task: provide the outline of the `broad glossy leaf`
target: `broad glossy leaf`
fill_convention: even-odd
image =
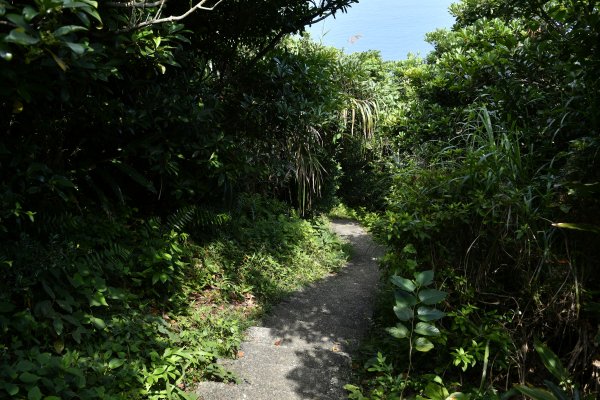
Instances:
[[[427,339],[422,337],[418,337],[414,342],[414,348],[418,351],[423,352],[427,352],[434,348],[434,345]]]
[[[404,325],[400,323],[398,323],[395,327],[389,328],[387,330],[392,336],[399,339],[406,338],[409,334],[409,329]]]
[[[433,325],[424,322],[420,322],[416,324],[415,331],[417,333],[424,336],[439,336],[440,332],[438,328]]]
[[[417,311],[418,319],[425,322],[436,320],[438,320],[447,315],[443,312],[434,308],[427,307],[423,306],[420,306]]]
[[[403,278],[395,275],[391,277],[391,282],[396,286],[403,290],[408,292],[412,292],[415,290],[416,286],[414,282],[408,279]]]
[[[30,6],[25,6],[23,9],[22,13],[26,21],[30,21],[38,15],[39,15],[39,12],[32,7]]]
[[[55,36],[63,36],[74,32],[81,31],[86,31],[87,29],[86,27],[75,25],[67,25],[59,28],[54,31],[53,34]]]
[[[412,294],[408,292],[401,290],[395,290],[394,295],[395,295],[396,305],[400,306],[411,307],[415,306],[418,302],[416,297]]]
[[[415,274],[415,279],[418,285],[421,286],[426,286],[432,283],[433,282],[434,274],[433,270],[426,270],[428,271],[424,271],[416,273]]]
[[[20,28],[12,29],[9,34],[4,38],[4,41],[19,44],[25,46],[29,45],[33,45],[39,42],[38,38],[31,36],[26,33]]]
[[[437,304],[445,299],[448,293],[434,289],[424,289],[419,292],[418,296],[422,303],[429,305]]]
[[[403,306],[401,305],[395,305],[393,309],[398,319],[402,321],[407,321],[413,318],[414,316],[414,312],[412,308]]]

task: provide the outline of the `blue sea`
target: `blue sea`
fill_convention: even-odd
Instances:
[[[358,52],[369,50],[379,50],[384,60],[401,60],[407,58],[408,53],[419,54],[424,56],[434,48],[425,41],[425,34],[438,28],[449,28],[454,24],[454,20],[448,11],[449,5],[456,1],[450,0],[361,0],[350,8],[346,14],[338,13],[335,18],[330,17],[312,26],[307,29],[313,39],[325,45],[336,47],[342,49],[347,53]]]

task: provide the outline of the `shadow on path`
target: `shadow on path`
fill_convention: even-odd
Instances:
[[[351,355],[356,349],[369,328],[379,276],[377,260],[383,253],[383,249],[374,243],[370,236],[354,221],[334,220],[331,228],[340,236],[351,243],[353,250],[352,258],[339,273],[332,275],[297,292],[275,307],[262,321],[262,326],[250,328],[245,341],[240,348],[240,358],[224,363],[226,367],[237,373],[244,381],[238,385],[202,385],[198,393],[206,399],[301,400],[316,399],[339,400],[347,397],[343,388],[351,374]]]

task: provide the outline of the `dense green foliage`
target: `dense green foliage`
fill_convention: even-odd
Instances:
[[[382,264],[385,284],[361,385],[349,386],[351,398],[505,398],[519,394],[534,398],[593,397],[598,390],[600,202],[599,127],[600,14],[596,0],[463,0],[452,6],[456,26],[428,34],[435,49],[427,58],[384,63],[376,52],[348,55],[287,34],[351,5],[355,0],[269,0],[257,5],[249,0],[183,2],[36,0],[24,2],[0,0],[0,271],[0,395],[18,398],[182,398],[195,380],[208,378],[232,379],[213,362],[218,355],[233,354],[245,323],[278,297],[340,265],[340,245],[314,216],[342,199],[390,249]]]
[[[566,398],[579,390],[590,399],[598,392],[598,298],[600,283],[597,271],[600,225],[599,123],[598,119],[600,54],[600,11],[595,1],[462,1],[450,7],[457,21],[453,28],[428,34],[436,49],[424,60],[412,58],[385,66],[394,77],[400,96],[394,125],[380,131],[387,140],[392,159],[381,154],[392,182],[387,191],[385,212],[371,227],[391,249],[384,262],[386,280],[395,275],[409,276],[422,269],[434,269],[442,289],[449,292],[440,336],[431,339],[436,346],[426,358],[415,358],[411,379],[399,378],[409,370],[406,344],[380,330],[379,355],[366,365],[375,374],[365,386],[364,394],[353,387],[354,398],[397,398],[403,396],[443,400],[453,392],[462,390],[464,398],[491,398],[515,395],[511,385],[521,383],[517,390],[531,398]],[[548,373],[533,350],[538,339],[554,350],[566,366],[561,389],[546,397],[535,397],[544,391],[528,387],[539,386]],[[383,297],[379,322],[382,328],[394,326],[400,299],[389,293]]]
[[[286,34],[302,30],[307,23],[344,9],[354,0],[307,1],[277,0],[262,2],[260,8],[247,0],[184,2],[111,2],[52,0],[20,2],[0,0],[0,266],[3,278],[0,287],[0,397],[31,398],[163,398],[182,396],[194,379],[225,375],[213,363],[217,356],[232,353],[241,331],[244,304],[268,304],[288,291],[335,268],[340,263],[339,245],[320,223],[300,221],[292,207],[307,213],[325,180],[325,167],[333,169],[334,136],[347,133],[342,111],[353,107],[353,69],[342,65],[339,52],[310,44],[283,40]],[[279,204],[271,198],[288,199],[290,204]],[[339,79],[327,79],[324,70]]]
[[[310,223],[293,215],[285,204],[248,196],[240,199],[234,211],[216,215],[191,208],[177,213],[162,221],[156,218],[135,227],[116,219],[108,221],[103,217],[71,217],[69,221],[55,221],[57,225],[71,229],[57,233],[52,243],[45,247],[26,237],[19,243],[10,266],[5,268],[0,305],[1,348],[0,385],[3,394],[23,398],[105,398],[182,398],[196,380],[208,377],[227,379],[232,378],[215,363],[217,358],[234,354],[250,318],[258,316],[264,308],[287,293],[338,268],[344,259],[341,245],[320,219]],[[207,240],[207,227],[219,230]]]

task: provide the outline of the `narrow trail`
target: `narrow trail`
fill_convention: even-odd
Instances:
[[[236,373],[243,383],[234,384],[202,382],[195,392],[204,400],[317,400],[336,400],[348,398],[343,386],[348,382],[351,371],[351,355],[358,347],[369,326],[379,275],[376,259],[383,254],[382,249],[374,243],[369,235],[355,222],[337,220],[332,222],[332,228],[339,236],[353,244],[353,257],[342,270],[296,293],[278,305],[262,320],[262,326],[252,327],[247,331],[245,340],[241,346],[238,359],[220,362],[228,369]]]

